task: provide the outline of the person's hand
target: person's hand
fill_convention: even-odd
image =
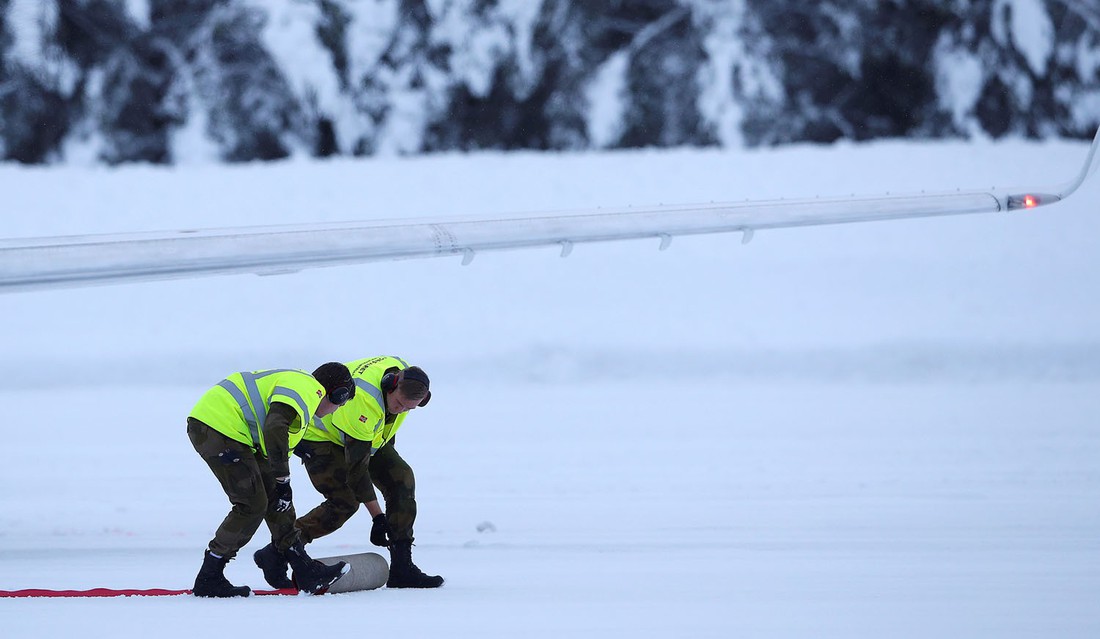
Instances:
[[[370,535],[370,540],[372,544],[382,547],[388,547],[392,540],[393,532],[384,513],[380,513],[372,519],[373,523]]]
[[[292,491],[289,477],[276,479],[274,491],[274,508],[276,512],[286,512],[292,508]]]

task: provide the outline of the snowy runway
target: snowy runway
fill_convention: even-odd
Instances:
[[[1092,637],[1100,633],[1100,298],[1099,184],[1090,183],[1077,197],[1038,216],[993,215],[762,233],[745,247],[734,236],[677,240],[667,252],[648,242],[578,247],[565,261],[549,250],[481,256],[467,268],[444,259],[325,269],[278,277],[239,276],[3,296],[0,402],[12,409],[0,479],[0,588],[190,587],[205,543],[229,505],[184,437],[185,414],[204,389],[238,368],[298,366],[384,353],[400,354],[433,375],[433,402],[411,414],[397,447],[417,472],[419,513],[415,557],[424,569],[448,578],[439,592],[374,591],[331,596],[215,601],[191,599],[0,600],[5,637],[68,637],[95,629],[114,636],[192,637],[220,629],[246,631],[259,615],[271,615],[288,634],[342,633],[343,624],[380,635],[472,637]],[[1080,164],[1085,144],[875,145],[746,154],[680,151],[609,156],[446,156],[419,160],[280,164],[209,173],[203,168],[105,170],[0,168],[0,183],[23,214],[13,220],[12,236],[300,221],[306,209],[331,220],[376,216],[437,212],[447,201],[468,211],[692,201],[742,192],[756,197],[975,185],[1054,181]],[[367,551],[370,520],[361,512],[340,532],[313,545],[317,556]],[[301,513],[320,500],[294,461],[295,504]],[[261,586],[259,571],[243,555],[226,569],[233,581]],[[285,290],[312,290],[309,305],[268,304]],[[507,188],[483,188],[492,171]],[[264,545],[262,530],[244,552]]]

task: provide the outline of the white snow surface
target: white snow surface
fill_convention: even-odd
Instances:
[[[466,268],[454,257],[330,268],[272,277],[228,276],[0,296],[0,402],[12,411],[0,479],[0,589],[188,588],[228,503],[185,437],[184,419],[199,394],[231,372],[395,353],[427,369],[433,380],[433,402],[409,416],[396,447],[417,471],[416,559],[421,568],[447,577],[443,589],[215,601],[190,598],[0,599],[3,637],[194,637],[277,628],[288,636],[361,633],[410,637],[546,637],[1083,638],[1100,636],[1100,455],[1100,182],[1095,177],[1068,201],[1032,211],[760,232],[747,246],[731,235],[678,238],[662,253],[657,240],[578,245],[566,260],[550,249],[481,254]],[[892,143],[735,152],[684,150],[588,154],[486,154],[214,166],[93,168],[0,166],[4,236],[14,237],[733,200],[1060,184],[1076,173],[1087,149],[1078,142]],[[361,512],[339,531],[309,546],[315,557],[369,551],[369,517]],[[249,556],[268,541],[264,527],[226,571],[233,582],[264,586]],[[321,500],[295,460],[292,481],[300,514]]]

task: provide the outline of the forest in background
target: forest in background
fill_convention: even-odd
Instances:
[[[680,146],[734,148],[886,138],[1091,137],[1100,120],[1100,0],[410,0],[0,0],[0,159],[25,163],[235,162],[305,156],[397,154],[479,150],[581,150]]]

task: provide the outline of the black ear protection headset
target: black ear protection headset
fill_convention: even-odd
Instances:
[[[354,386],[338,386],[327,393],[328,400],[337,406],[341,406],[349,400],[353,395]]]
[[[326,389],[326,397],[333,405],[342,406],[355,395],[355,385],[350,373],[345,365],[337,362],[329,362],[317,368],[313,373],[314,378]]]
[[[404,372],[404,378],[421,382],[425,387],[429,387],[429,380],[425,375],[416,370],[408,369],[390,369],[382,377],[380,383],[380,388],[385,394],[396,390],[401,379],[401,373]],[[423,407],[427,405],[431,397],[431,392],[429,389],[424,398],[419,402],[418,406]]]

